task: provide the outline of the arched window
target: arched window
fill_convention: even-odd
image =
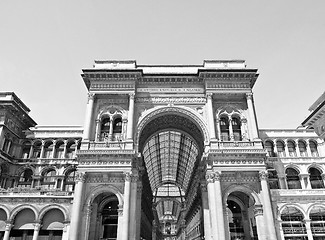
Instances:
[[[76,173],[75,169],[68,171],[65,176],[64,183],[64,190],[69,192],[73,192],[74,191],[75,183],[75,177]]]
[[[29,154],[30,154],[31,147],[31,143],[27,141],[28,142],[24,142],[22,146],[22,149],[21,158],[26,159],[30,158]]]
[[[309,141],[309,145],[311,153],[313,157],[317,157],[319,156],[318,153],[317,147],[317,143],[313,141]]]
[[[274,148],[273,143],[270,141],[266,141],[265,143],[265,147],[268,153],[269,157],[275,157]]]
[[[42,143],[39,141],[38,141],[34,143],[33,150],[33,156],[31,157],[35,158],[39,158],[41,157],[40,154],[41,156]]]
[[[234,141],[240,141],[242,140],[241,127],[241,122],[238,118],[234,117],[233,117],[231,122],[232,124],[233,133],[234,137]]]
[[[287,144],[289,155],[291,157],[296,157],[296,150],[295,143],[292,141],[288,141]]]
[[[321,240],[325,239],[325,208],[321,206],[316,206],[314,207],[313,207],[309,215],[310,221],[311,219],[311,230],[313,235],[313,239],[316,240]]]
[[[64,154],[64,150],[65,146],[63,141],[60,141],[56,143],[55,152],[55,156],[53,157],[58,158],[60,159],[65,157],[62,155]]]
[[[32,182],[33,171],[32,170],[28,168],[29,169],[25,169],[20,175],[20,176],[19,180],[18,185],[24,187],[30,187]]]
[[[43,175],[42,183],[41,184],[43,189],[54,189],[55,187],[56,179],[55,175],[56,177],[56,171],[53,169],[49,169],[51,170],[46,171]]]
[[[299,140],[298,142],[298,146],[300,154],[302,157],[307,157],[307,152],[306,145],[304,141]]]
[[[229,212],[228,216],[229,228],[231,239],[236,239],[236,238],[240,239],[244,239],[241,237],[244,237],[244,231],[243,222],[242,211],[241,207],[234,201],[230,200],[227,201],[227,206],[230,211],[227,212]]]
[[[221,117],[220,120],[220,125],[221,137],[221,141],[228,141],[230,140],[229,131],[229,123],[228,118],[224,117]]]
[[[76,143],[74,142],[69,142],[67,145],[66,155],[65,157],[70,159],[74,158],[76,149]]]
[[[324,183],[322,179],[321,173],[318,169],[311,167],[308,172],[309,172],[310,183],[313,190],[314,189],[324,188]]]
[[[110,118],[108,117],[106,117],[102,119],[101,124],[100,139],[101,140],[103,140],[107,135],[108,137],[108,135],[110,131]]]
[[[279,189],[279,185],[277,171],[273,169],[269,169],[268,172],[268,180],[270,188],[271,189]]]
[[[302,189],[301,184],[299,176],[299,174],[295,169],[291,168],[287,168],[286,171],[286,177],[287,181],[288,189]]]
[[[279,157],[283,157],[287,156],[285,154],[285,147],[283,142],[282,141],[278,141],[276,142],[277,152]]]
[[[122,121],[121,117],[118,117],[114,119],[113,126],[113,133],[121,133],[122,131]]]
[[[119,201],[115,200],[107,203],[104,207],[102,211],[102,220],[103,230],[103,234],[102,238],[105,239],[116,239],[117,237],[118,216],[118,202]]]
[[[286,240],[296,239],[303,240],[308,240],[307,235],[306,228],[304,222],[304,217],[302,213],[297,208],[293,207],[287,207],[282,211],[281,215],[282,225],[283,232]]]
[[[43,158],[51,158],[52,156],[53,146],[53,142],[51,141],[49,141],[45,143],[44,148],[44,154]]]

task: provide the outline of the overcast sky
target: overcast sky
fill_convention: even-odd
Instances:
[[[294,0],[267,1],[257,0],[220,1],[165,0],[134,0],[130,1],[108,0],[79,0],[45,1],[23,0],[21,1],[0,1],[0,91],[14,91],[31,110],[30,114],[39,125],[83,125],[86,106],[87,90],[80,75],[82,68],[91,68],[95,59],[134,59],[139,64],[190,64],[201,65],[204,59],[244,59],[249,68],[258,68],[260,75],[253,89],[259,128],[296,128],[308,114],[308,108],[324,91],[325,70],[325,0],[306,1]]]

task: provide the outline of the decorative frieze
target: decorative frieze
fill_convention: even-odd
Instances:
[[[104,90],[121,89],[134,89],[135,87],[135,85],[131,83],[127,84],[128,83],[120,84],[116,84],[118,83],[113,84],[99,83],[92,83],[90,89],[91,90]]]
[[[140,98],[136,98],[136,102],[139,103],[144,103],[163,104],[204,104],[206,103],[206,99],[202,97],[158,97],[142,98],[138,97]]]

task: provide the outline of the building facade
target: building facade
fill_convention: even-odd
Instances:
[[[209,60],[200,65],[137,65],[135,61],[95,61],[93,68],[83,69],[82,77],[88,90],[88,99],[84,126],[39,126],[29,115],[29,108],[12,92],[0,93],[0,239],[9,240],[109,240],[158,239],[260,240],[293,239],[312,240],[325,239],[325,235],[324,140],[311,129],[303,128],[291,130],[263,130],[258,128],[252,89],[258,77],[258,70],[247,68],[245,62],[240,60],[225,61]]]

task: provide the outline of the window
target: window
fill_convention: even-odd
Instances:
[[[299,176],[299,174],[295,169],[291,168],[287,168],[286,171],[286,177],[287,181],[288,189],[302,189],[301,184]]]
[[[278,177],[277,172],[276,170],[270,169],[268,171],[268,180],[270,189],[279,189]]]
[[[24,142],[22,148],[21,158],[26,159],[30,157],[29,155],[30,153],[31,147],[31,143],[29,142]]]
[[[19,181],[18,185],[21,186],[26,187],[30,187],[32,182],[33,171],[30,169],[25,169],[20,175]]]
[[[71,159],[76,155],[74,155],[76,148],[76,143],[74,142],[69,142],[67,145],[66,156],[64,157]]]
[[[285,151],[285,147],[283,142],[279,141],[277,141],[276,144],[278,155],[278,156],[283,157],[285,157],[286,156]]]
[[[44,154],[43,158],[50,158],[52,157],[53,145],[53,144],[50,140],[48,143],[47,141],[45,145],[44,146]]]
[[[75,183],[75,179],[76,171],[74,170],[70,170],[70,171],[66,173],[65,177],[64,190],[70,192],[74,191]]]
[[[35,158],[40,158],[41,156],[40,157],[41,153],[42,144],[39,140],[38,142],[34,143],[33,149],[33,153],[32,157]]]
[[[306,145],[304,141],[299,140],[298,142],[298,146],[300,154],[302,157],[307,157],[307,152]]]
[[[292,141],[288,141],[287,144],[289,155],[291,157],[296,157],[296,150],[295,143]]]
[[[122,121],[121,117],[117,117],[114,121],[113,126],[113,133],[121,133],[122,131]]]
[[[297,239],[306,240],[308,239],[307,236],[306,228],[304,222],[304,217],[300,210],[294,207],[287,207],[282,211],[281,216],[283,233],[284,233],[285,240]]]
[[[324,188],[324,183],[322,179],[321,173],[318,169],[311,167],[308,172],[309,172],[310,183],[313,190],[314,189]]]
[[[110,131],[110,118],[106,117],[107,118],[103,118],[101,122],[100,140],[101,141],[103,141],[105,137],[107,137],[109,135]]]
[[[65,157],[62,155],[64,154],[64,150],[65,146],[63,141],[59,141],[56,145],[55,150],[55,156],[53,157],[58,158],[60,159]]]
[[[229,131],[229,123],[228,118],[224,117],[221,117],[220,120],[220,125],[221,137],[221,141],[228,141],[230,140]]]
[[[317,157],[319,156],[318,153],[317,147],[317,143],[313,141],[310,141],[309,144],[309,148],[310,146],[311,153],[313,157]]]
[[[103,230],[103,234],[102,238],[110,240],[110,239],[115,240],[117,237],[118,216],[118,201],[116,200],[112,201],[111,201],[105,205],[102,211],[102,220]]]
[[[313,239],[316,240],[323,240],[325,237],[325,208],[321,206],[314,206],[309,215],[309,217],[311,221],[311,230],[313,235]]]
[[[53,169],[51,169],[44,173],[43,177],[42,184],[41,184],[43,189],[53,189],[55,188],[56,176],[55,178],[56,174],[56,171]]]
[[[268,156],[271,157],[275,157],[274,148],[273,143],[270,141],[266,141],[265,143],[265,147],[268,153]]]
[[[234,139],[234,141],[240,141],[242,140],[241,127],[241,123],[239,119],[234,117],[231,122],[232,124]]]

